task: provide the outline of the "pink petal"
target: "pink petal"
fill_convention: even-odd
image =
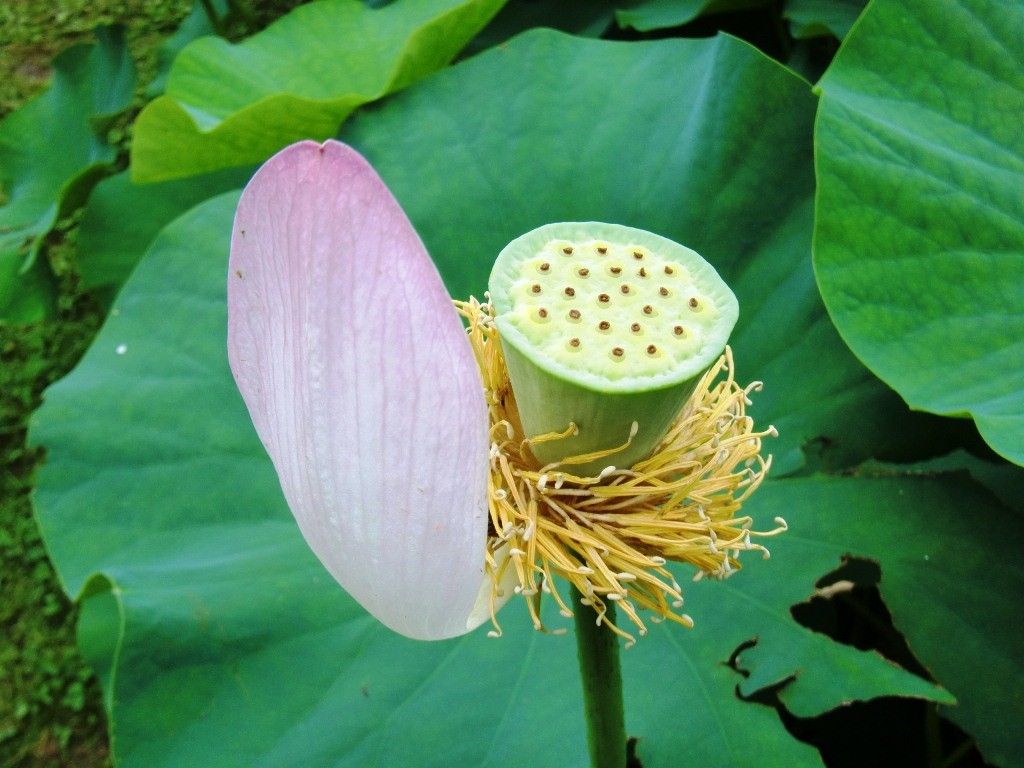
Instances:
[[[338,582],[376,618],[399,633],[418,639],[438,639],[466,633],[482,584],[487,526],[487,412],[480,379],[465,333],[434,265],[402,209],[371,166],[353,149],[335,141],[319,144],[307,141],[283,149],[260,169],[244,191],[235,217],[228,280],[228,348],[231,367],[257,430],[277,470],[284,494],[307,542]]]

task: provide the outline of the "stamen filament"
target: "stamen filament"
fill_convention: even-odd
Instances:
[[[468,324],[467,333],[480,370],[490,412],[492,448],[489,489],[491,530],[486,563],[497,590],[501,575],[514,568],[518,593],[525,597],[532,622],[538,630],[547,631],[540,617],[540,596],[549,593],[564,617],[581,609],[564,601],[554,576],[565,578],[595,613],[595,621],[632,644],[636,639],[613,620],[609,605],[613,603],[642,636],[648,630],[640,611],[649,622],[667,619],[690,628],[693,619],[680,611],[684,595],[666,565],[668,560],[689,563],[697,569],[696,577],[726,578],[740,568],[739,553],[755,549],[767,556],[768,550],[750,537],[772,537],[787,530],[781,518],[774,529],[763,532],[752,531],[753,519],[737,514],[742,504],[762,482],[771,465],[771,457],[761,458],[761,440],[775,434],[774,427],[758,432],[745,412],[749,393],[761,388],[759,381],[742,388],[735,381],[731,349],[710,368],[654,453],[630,467],[610,466],[595,476],[575,476],[567,468],[613,457],[629,445],[636,433],[636,423],[621,444],[539,467],[529,446],[564,439],[576,434],[576,425],[526,440],[490,306],[472,299],[455,305]],[[492,622],[498,636],[502,633],[495,617],[497,594],[491,598]]]

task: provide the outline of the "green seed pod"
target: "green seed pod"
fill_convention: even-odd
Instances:
[[[721,355],[739,314],[736,298],[711,265],[692,250],[650,232],[614,224],[569,222],[545,225],[514,240],[501,251],[490,274],[489,289],[508,369],[524,429],[529,438],[565,431],[571,422],[579,429],[574,436],[532,444],[533,453],[543,465],[623,445],[635,421],[638,427],[628,448],[607,457],[564,467],[574,474],[596,474],[606,466],[629,467],[650,454],[659,443],[702,375]]]

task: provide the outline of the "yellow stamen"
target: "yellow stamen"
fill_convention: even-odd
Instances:
[[[596,620],[633,645],[634,636],[606,619],[607,601],[612,601],[643,636],[648,630],[639,610],[648,611],[647,622],[660,623],[664,618],[692,628],[693,619],[677,610],[683,606],[682,589],[665,566],[668,559],[697,567],[696,577],[726,578],[740,568],[739,554],[754,549],[769,557],[769,550],[751,537],[771,537],[786,531],[786,522],[777,517],[777,528],[764,532],[752,531],[753,519],[738,514],[742,503],[761,483],[772,462],[760,455],[762,437],[776,435],[774,427],[758,432],[745,412],[749,393],[761,388],[757,381],[744,389],[735,382],[732,354],[729,348],[704,376],[658,448],[649,457],[629,468],[608,467],[597,476],[575,476],[563,468],[613,456],[631,443],[637,425],[619,446],[541,467],[528,449],[531,444],[566,438],[577,431],[572,423],[562,432],[525,439],[490,306],[472,299],[454,304],[469,325],[467,331],[485,389],[491,427],[489,502],[491,528],[485,564],[495,586],[491,601],[493,637],[502,634],[495,615],[498,586],[510,567],[515,570],[516,592],[525,598],[534,628],[546,631],[540,616],[540,596],[550,594],[564,617],[573,612],[557,589],[554,576],[565,578],[584,595],[583,603],[596,611]]]

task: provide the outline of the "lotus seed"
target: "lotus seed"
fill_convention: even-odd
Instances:
[[[531,289],[533,293],[537,294],[542,292],[541,291],[541,286],[538,284],[534,284]]]
[[[608,294],[603,293],[598,296],[598,298],[599,302],[604,303],[608,303],[610,302],[610,298]]]
[[[569,317],[574,320],[579,320],[581,317],[581,311],[574,309],[569,311]]]
[[[669,296],[669,291],[666,287],[661,287],[659,290],[659,294],[663,297],[665,297]]]
[[[632,332],[636,333],[640,332],[641,328],[641,324],[635,322],[631,324],[630,328]]]
[[[642,310],[645,315],[652,315],[653,313],[653,307],[650,305],[645,305]]]
[[[567,255],[571,255],[573,252],[573,248],[569,246],[562,248],[563,253]]]
[[[624,294],[629,294],[630,290],[629,286],[625,284],[623,285],[622,285],[620,291]]]
[[[598,325],[599,329],[603,331],[609,330],[611,326],[610,327],[610,323],[607,321],[601,321]]]
[[[571,287],[566,287],[564,290],[566,296],[573,297],[575,296],[575,290]]]

